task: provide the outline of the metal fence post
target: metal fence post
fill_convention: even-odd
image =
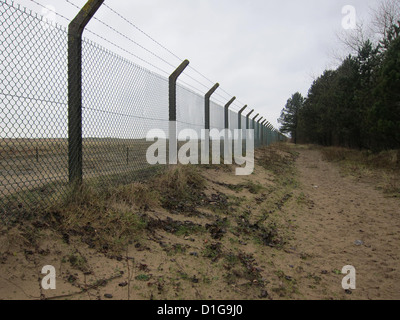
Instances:
[[[228,131],[229,129],[229,108],[236,99],[236,97],[233,97],[224,107],[224,112],[225,110],[224,117],[225,128],[224,137],[224,163],[227,164],[232,164],[232,140],[229,139],[230,135]]]
[[[169,121],[176,121],[177,119],[176,104],[176,83],[178,78],[190,63],[187,59],[181,63],[181,65],[170,75],[169,80]]]
[[[273,142],[273,135],[272,126],[269,122],[269,129],[270,143],[271,145]]]
[[[262,128],[262,145],[265,145],[265,139],[266,141],[265,137],[266,139],[265,135],[266,131],[265,132],[266,127],[265,129],[265,123],[267,122],[266,118],[261,124]]]
[[[248,106],[249,105],[245,105],[238,113],[238,128],[239,134],[238,139],[241,141],[237,141],[237,145],[239,146],[240,144],[239,150],[241,154],[243,154],[243,150],[245,150],[246,146],[244,143],[245,139],[242,138],[245,137],[246,137],[246,133],[244,134],[243,135],[242,124],[242,114],[244,111]]]
[[[265,117],[261,117],[257,122],[257,132],[258,146],[261,146],[262,142],[262,129],[260,123],[264,118]]]
[[[257,129],[255,123],[255,119],[259,116],[259,112],[252,120],[252,125],[254,132],[255,147],[256,146],[257,146],[258,141],[257,140]]]
[[[229,108],[231,105],[236,99],[236,97],[234,97],[225,105],[224,110],[225,108],[225,129],[229,129]]]
[[[273,138],[272,127],[270,123],[268,123],[269,133],[269,138],[270,136],[269,143],[270,144],[274,143],[273,142]]]
[[[249,119],[251,114],[256,110],[253,109],[246,117],[246,129],[250,129]]]
[[[68,29],[68,158],[69,182],[81,184],[83,172],[82,157],[82,69],[82,35],[85,28],[88,23],[103,3],[105,0],[89,0],[74,19],[70,22]]]
[[[252,120],[253,124],[253,129],[255,130],[256,129],[255,126],[255,119],[259,116],[259,112]]]
[[[217,83],[206,93],[205,98],[205,128],[204,145],[202,149],[201,158],[201,163],[204,164],[209,164],[210,146],[210,127],[211,129],[210,120],[210,99],[213,93],[218,89],[219,85],[219,83]]]
[[[205,128],[206,130],[210,130],[210,99],[213,93],[218,89],[219,85],[219,83],[217,83],[206,93],[205,98]]]
[[[176,84],[178,78],[190,63],[188,60],[184,60],[178,68],[170,75],[169,80],[169,164],[177,164],[177,147],[178,149],[177,140],[177,111]]]
[[[238,116],[238,129],[241,130],[242,128],[242,114],[247,107],[247,105],[246,105],[239,111]]]
[[[255,110],[253,109],[246,117],[246,129],[249,130],[250,128],[250,116]],[[246,145],[247,143],[247,132],[246,134]]]

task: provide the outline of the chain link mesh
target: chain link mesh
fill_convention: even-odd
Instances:
[[[16,217],[18,213],[33,209],[66,193],[69,180],[68,81],[68,34],[64,27],[48,23],[42,17],[16,5],[12,1],[4,0],[0,3],[0,133],[1,140],[0,157],[0,214],[2,218]],[[152,129],[162,129],[168,136],[169,114],[168,104],[169,84],[168,79],[137,65],[89,40],[83,39],[82,45],[82,173],[84,181],[95,178],[105,182],[127,183],[135,179],[146,177],[152,167],[146,162],[146,151],[152,142],[146,142],[146,134]],[[177,114],[178,132],[184,129],[194,129],[199,137],[205,125],[204,97],[182,85],[177,84]],[[211,100],[210,107],[210,129],[224,130],[224,108]],[[231,129],[238,129],[238,113],[230,110],[229,121]],[[246,130],[246,116],[241,116],[241,129]],[[273,136],[268,132],[268,142]]]
[[[0,179],[0,214],[4,215],[6,210],[11,212],[31,207],[45,197],[54,194],[61,186],[66,184],[68,179],[67,158],[67,41],[65,29],[48,24],[40,17],[14,4],[10,1],[0,2],[0,116],[1,120]]]
[[[149,166],[146,160],[146,152],[151,143],[146,141],[146,134],[153,129],[160,129],[168,134],[168,79],[147,70],[85,39],[82,48],[82,75],[83,79],[82,92],[83,178],[95,177],[99,175],[112,176],[123,181],[142,174],[144,169]]]

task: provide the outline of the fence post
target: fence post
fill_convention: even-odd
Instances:
[[[239,111],[238,116],[238,129],[241,130],[242,128],[242,123],[241,119],[242,120],[241,118],[242,114],[247,107],[247,105],[246,105]]]
[[[249,125],[249,121],[250,115],[256,110],[253,109],[246,117],[246,128],[247,130],[250,129]]]
[[[275,128],[272,128],[273,140],[274,143],[276,143],[276,135]]]
[[[68,29],[68,147],[68,158],[69,182],[81,184],[83,172],[82,159],[82,35],[85,28],[88,23],[103,3],[105,0],[89,0],[74,19],[70,22]]]
[[[234,97],[225,105],[224,109],[225,107],[225,129],[229,129],[229,108],[231,105],[236,99],[236,97]]]
[[[255,123],[255,119],[259,116],[259,112],[252,120],[252,125],[254,132],[255,147],[256,146],[257,146],[258,141],[257,140],[257,129]]]
[[[176,83],[178,78],[190,63],[187,59],[181,63],[181,65],[169,76],[169,164],[177,164],[177,108],[176,101],[177,103],[176,94]]]
[[[257,122],[257,132],[258,146],[261,146],[262,142],[262,128],[260,124],[260,123],[264,118],[265,117],[261,117]]]
[[[217,83],[206,93],[205,98],[205,129],[204,144],[202,149],[201,158],[201,163],[204,164],[209,164],[210,146],[210,126],[211,128],[210,121],[210,99],[213,93],[218,89],[219,85],[219,83]]]
[[[253,123],[253,128],[255,131],[255,120],[259,115],[259,113],[252,119]]]
[[[249,105],[245,105],[238,113],[238,130],[239,134],[238,139],[241,141],[237,141],[237,145],[239,146],[240,144],[239,151],[243,156],[243,151],[246,147],[246,145],[244,143],[245,139],[244,141],[243,137],[246,137],[246,133],[243,135],[242,124],[242,114],[244,111],[248,106]]]
[[[270,144],[274,143],[273,142],[273,136],[272,125],[269,123],[268,122],[269,128],[269,132],[270,140]]]
[[[269,122],[269,130],[270,140],[270,144],[274,143],[273,142],[273,138],[274,140],[272,126]]]
[[[206,93],[205,98],[205,128],[206,130],[210,130],[210,99],[213,93],[218,89],[219,85],[219,83],[217,83]]]
[[[224,107],[224,112],[225,110],[224,117],[225,126],[224,141],[224,163],[227,164],[232,164],[232,140],[229,139],[230,135],[228,131],[229,129],[229,108],[231,105],[236,99],[236,97],[233,97]]]
[[[265,135],[266,131],[265,133],[265,123],[267,122],[266,118],[261,124],[262,128],[262,145],[265,145],[265,139],[266,141],[265,137],[266,139]]]

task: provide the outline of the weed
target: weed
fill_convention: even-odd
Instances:
[[[115,202],[120,203],[124,203],[143,209],[147,210],[150,208],[159,206],[159,199],[160,197],[157,191],[142,183],[137,182],[131,184],[122,186],[114,189],[112,192],[112,197]]]
[[[239,263],[240,261],[237,255],[236,255],[232,253],[228,253],[225,257],[225,260],[227,264],[229,267],[233,267]]]
[[[178,165],[171,168],[164,173],[158,176],[152,183],[153,187],[160,193],[162,207],[169,210],[173,210],[181,212],[191,211],[201,202],[202,196],[202,192],[205,187],[205,181],[198,168],[191,166],[184,166]]]
[[[202,226],[193,224],[185,224],[187,225],[182,225],[178,226],[177,230],[175,233],[175,235],[180,236],[187,236],[204,232],[204,228]]]
[[[87,259],[78,252],[77,252],[68,256],[68,258],[67,258],[71,266],[72,267],[83,272],[87,272],[88,270],[88,264]]]
[[[282,297],[286,296],[286,295],[290,296],[293,294],[299,294],[298,288],[297,285],[297,281],[293,278],[285,274],[282,270],[279,270],[274,273],[278,276],[277,277],[281,280],[281,286],[278,288],[274,288],[273,291],[277,293]]]
[[[141,274],[135,277],[135,279],[139,281],[148,281],[152,278],[151,277],[150,275],[143,274]]]
[[[307,203],[307,198],[305,194],[303,193],[305,192],[301,192],[299,196],[297,197],[296,201],[298,205],[305,204]]]
[[[253,194],[257,194],[262,193],[260,192],[266,189],[261,185],[262,184],[251,182],[253,181],[248,181],[245,185],[245,186],[249,191],[249,192]]]
[[[382,189],[384,193],[390,196],[396,197],[400,197],[400,174],[398,173],[387,173],[382,176],[383,181],[382,184]]]
[[[222,253],[221,247],[221,243],[214,243],[216,244],[211,244],[206,246],[202,253],[204,257],[210,258],[213,262],[215,262],[221,257]]]

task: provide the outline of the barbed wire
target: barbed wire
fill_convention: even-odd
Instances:
[[[98,37],[104,41],[112,45],[128,54],[158,70],[158,71],[162,72],[167,75],[171,74],[170,73],[158,67],[151,63],[128,50],[113,42],[102,36],[97,33],[94,32],[89,29],[86,29],[84,30]]]
[[[171,72],[166,71],[134,53],[126,49],[112,41],[87,28],[84,30],[86,31],[126,53],[166,75],[170,75]],[[174,69],[177,66],[173,64],[145,47],[100,19],[96,17],[92,18],[130,42],[136,45],[145,51]],[[177,59],[183,61],[180,57],[152,37],[144,31],[122,15],[105,3],[102,5],[112,12],[144,35],[152,41]],[[29,0],[42,8],[43,8],[52,12],[67,21],[70,21],[70,19],[50,8],[43,5],[35,0]],[[223,96],[221,93],[217,92],[214,94],[224,100],[227,100],[234,96],[219,86],[219,90],[227,96]],[[210,79],[193,67],[189,65],[189,68],[193,71],[212,84],[217,83]],[[182,74],[206,89],[210,89],[208,86],[186,73]],[[204,91],[196,87],[183,80],[179,79],[179,81],[194,90],[200,93]],[[238,102],[244,106],[245,104],[238,100],[237,99],[230,109],[236,108],[235,112],[238,111],[242,108],[235,104]],[[69,4],[80,10],[81,8],[70,0],[64,0]],[[224,106],[225,103],[215,98],[212,99]]]
[[[136,25],[133,22],[126,18],[115,10],[105,3],[102,5],[126,22],[137,30],[143,34],[152,41],[180,61],[181,61],[185,60],[183,59],[156,40],[151,36]],[[206,80],[212,84],[215,84],[216,82],[210,79],[191,65],[189,65],[189,68]],[[194,79],[190,76],[186,74],[188,77],[197,82],[203,86],[208,89],[210,89],[211,88],[201,83]],[[220,88],[220,90],[230,97],[234,97],[233,96],[222,88]],[[221,96],[220,94],[216,93],[217,96],[218,94],[221,98],[225,99],[226,97]],[[239,101],[238,102],[244,105],[246,105]],[[69,1],[71,0],[67,0],[65,1]]]
[[[98,18],[94,16],[92,19],[97,21],[111,30],[124,38],[147,52],[170,66],[170,67],[175,68],[176,66],[159,56],[150,50],[146,48],[126,35],[116,29]],[[76,8],[80,10],[81,8],[69,0],[64,0],[68,3]]]
[[[181,61],[183,61],[183,59],[182,59],[174,53],[164,46],[159,42],[153,38],[129,20],[127,19],[115,10],[109,6],[105,3],[104,2],[103,6],[108,9],[112,12],[118,16],[123,20],[129,24],[137,30],[143,34],[159,46],[172,55],[176,58]]]
[[[163,73],[167,75],[171,74],[170,73],[158,67],[144,59],[133,53],[113,42],[93,31],[87,28],[84,30],[90,33],[112,45],[128,54],[145,63]],[[54,10],[50,8],[43,5],[35,0],[29,0],[32,2],[41,7],[50,11],[54,13],[58,16],[68,21],[70,21],[70,19],[60,14]]]
[[[96,17],[92,18],[97,21],[111,30],[130,42],[134,44],[161,61],[165,63],[174,69],[176,69],[177,66],[171,63],[165,59],[161,57],[152,51],[148,49],[125,34],[124,34],[116,29],[105,22]],[[195,82],[206,88],[208,88],[208,87],[193,77],[187,74],[183,75],[189,78]],[[64,0],[68,3],[78,9],[80,9],[81,8],[72,2],[73,1],[68,0]],[[193,86],[191,86],[191,88],[195,88],[196,90],[201,92],[201,90]],[[114,12],[117,12],[108,6],[106,7],[110,9]],[[151,38],[154,41],[158,44],[165,48],[155,40]],[[149,37],[146,33],[143,32],[143,33]],[[140,29],[136,27],[136,29],[140,30]]]
[[[45,9],[50,11],[60,17],[68,21],[69,23],[70,19],[57,12],[54,10],[53,10],[49,7],[47,7],[34,0],[30,0],[30,1],[39,6]]]

